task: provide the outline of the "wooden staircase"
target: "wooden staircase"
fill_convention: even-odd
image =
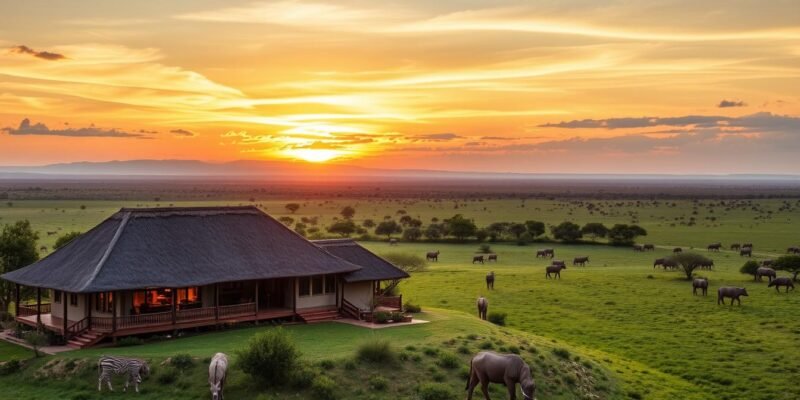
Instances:
[[[89,347],[99,342],[106,337],[105,333],[98,332],[90,330],[86,330],[81,333],[71,338],[67,341],[67,346],[78,349]]]
[[[342,318],[337,308],[325,308],[319,308],[302,310],[298,310],[298,315],[301,319],[307,323],[313,323],[330,321]]]

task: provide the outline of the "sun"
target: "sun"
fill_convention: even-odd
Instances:
[[[339,150],[325,149],[293,149],[286,152],[289,156],[307,161],[309,162],[318,163],[326,162],[341,156],[345,153]]]

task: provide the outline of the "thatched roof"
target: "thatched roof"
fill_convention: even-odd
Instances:
[[[122,209],[92,229],[41,260],[27,267],[2,275],[2,279],[28,286],[49,288],[78,293],[158,287],[184,287],[245,280],[292,277],[351,272],[361,270],[360,266],[337,257],[318,247],[255,207],[199,207],[185,208]]]
[[[334,255],[364,268],[350,273],[344,276],[345,282],[356,282],[363,281],[403,279],[410,277],[407,273],[383,258],[377,255],[350,239],[334,239],[330,240],[317,240],[312,242]]]

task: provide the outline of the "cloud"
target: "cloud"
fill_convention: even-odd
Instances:
[[[452,133],[439,133],[437,134],[431,134],[417,135],[411,138],[416,141],[447,141],[464,138],[462,136]]]
[[[743,107],[747,105],[746,103],[740,100],[730,100],[724,99],[718,103],[717,107],[721,108],[738,107]]]
[[[44,51],[37,51],[27,46],[23,45],[19,45],[10,49],[11,52],[21,54],[28,54],[33,56],[39,58],[46,60],[53,61],[61,60],[66,58],[64,55],[56,53]]]
[[[197,135],[193,132],[188,130],[182,129],[174,129],[169,132],[178,136],[189,137],[193,137]]]
[[[137,133],[122,131],[115,128],[109,129],[98,128],[93,125],[85,128],[79,128],[51,129],[42,123],[31,124],[30,120],[26,118],[22,120],[17,128],[8,127],[0,129],[10,135],[34,135],[53,136],[76,137],[98,137],[121,138],[130,138],[149,139],[152,138],[145,133]]]
[[[515,137],[495,136],[484,136],[479,139],[483,140],[487,140],[504,141],[514,140],[518,140],[521,138]]]
[[[763,131],[791,130],[800,131],[800,117],[774,114],[766,111],[754,114],[738,117],[692,115],[673,117],[643,117],[575,120],[543,124],[538,127],[551,128],[580,129],[624,129],[647,128],[660,126],[702,128],[718,128],[731,131],[738,127],[740,131],[754,132]]]

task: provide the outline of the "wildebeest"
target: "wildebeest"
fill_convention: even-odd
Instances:
[[[477,301],[477,306],[479,317],[480,319],[485,320],[487,319],[488,304],[488,300],[484,297],[482,296],[481,295]]]
[[[741,249],[741,244],[737,243],[733,243],[735,244],[731,244],[730,249],[731,250],[735,250],[737,251]]]
[[[228,362],[227,356],[223,353],[216,353],[210,362],[208,380],[213,400],[224,400],[223,392],[227,376]]]
[[[682,253],[682,248],[680,247],[676,247],[673,249],[673,253]]]
[[[644,244],[643,246],[643,250],[646,251],[654,251],[655,249],[655,248],[654,244]]]
[[[776,272],[774,269],[766,267],[761,267],[756,270],[755,279],[755,280],[760,281],[762,281],[762,276],[767,276],[770,283],[774,278],[778,277],[777,276]]]
[[[741,304],[740,296],[749,296],[745,288],[731,287],[720,287],[718,290],[718,304],[724,304],[725,298],[731,298],[731,305],[733,305],[735,299],[740,306]]]
[[[633,250],[637,252],[641,252],[644,251],[644,246],[640,244],[634,244],[633,246]]]
[[[752,257],[752,248],[750,247],[742,247],[740,250],[740,256],[743,256]]]
[[[568,268],[564,265],[552,265],[547,267],[546,268],[546,278],[549,279],[552,272],[559,280],[560,278],[560,274],[561,270]]]
[[[489,383],[500,383],[507,387],[510,400],[516,400],[516,386],[519,382],[524,400],[535,400],[536,385],[528,365],[520,356],[513,354],[500,354],[488,351],[481,351],[470,361],[470,370],[466,385],[467,395],[467,400],[471,400],[476,386],[480,384],[485,400],[490,400],[488,388]]]
[[[485,260],[483,255],[475,255],[477,256],[473,256],[472,263],[475,264],[476,262],[479,263],[483,264]]]
[[[774,260],[770,259],[766,259],[761,261],[761,265],[765,267],[772,266],[774,262]]]
[[[653,269],[658,268],[656,267],[660,266],[664,267],[665,259],[666,258],[657,258],[659,259],[655,259],[653,265]]]
[[[148,375],[150,371],[148,365],[145,361],[138,359],[110,356],[101,356],[98,361],[98,370],[99,374],[98,383],[98,391],[102,391],[102,383],[106,380],[109,391],[113,391],[111,380],[112,375],[126,375],[127,379],[124,388],[125,392],[132,381],[134,385],[135,390],[138,394],[138,386],[142,381],[142,377]]]
[[[589,257],[587,256],[584,256],[580,257],[575,257],[573,260],[573,265],[578,265],[585,266],[586,263],[589,262]]]
[[[790,247],[787,249],[787,253],[794,254],[800,254],[800,247]]]
[[[722,245],[721,243],[717,242],[718,243],[713,243],[708,245],[707,248],[708,251],[717,251],[717,252],[721,249]]]
[[[677,268],[677,264],[673,261],[669,259],[665,258],[659,258],[654,261],[653,269],[654,267],[654,269],[659,266],[663,267],[664,270]]]
[[[790,288],[794,291],[794,285],[791,278],[785,277],[777,277],[771,281],[768,285],[768,287],[775,287],[777,292],[781,286],[786,286],[786,292],[787,294]]]
[[[490,262],[492,261],[497,262],[497,254],[489,254],[487,260],[489,262]]]
[[[707,295],[708,284],[708,279],[706,278],[695,278],[693,281],[693,295],[697,295],[696,291],[698,290],[696,289],[701,289],[702,295],[705,296]]]
[[[706,261],[700,262],[698,265],[699,268],[702,269],[712,270],[714,266],[714,264],[713,260],[708,260]]]
[[[438,257],[440,253],[438,250],[434,252],[427,252],[426,256],[426,260],[431,261],[437,261],[438,263]]]
[[[562,260],[553,260],[552,262],[551,260],[551,265],[561,266],[565,266],[567,264]]]
[[[485,279],[486,283],[487,289],[492,290],[493,290],[495,279],[495,275],[494,271],[492,271],[487,274]]]
[[[750,248],[752,249],[754,247],[752,243],[743,243],[742,246],[742,248]]]
[[[554,257],[554,249],[550,248],[546,248],[548,249],[541,249],[537,250],[536,254],[536,258],[542,257],[543,258],[549,257],[552,258]]]
[[[398,244],[397,239],[393,238],[392,238],[390,239],[389,240],[389,244],[393,246]]]

